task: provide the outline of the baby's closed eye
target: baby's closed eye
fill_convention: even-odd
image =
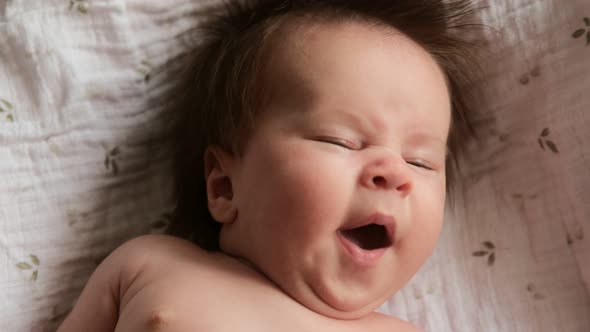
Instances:
[[[363,148],[362,144],[354,141],[342,138],[329,136],[319,136],[314,139],[320,142],[331,144],[351,150],[359,150]]]
[[[420,160],[406,160],[406,164],[407,163],[413,166],[428,170],[432,171],[435,169],[431,166],[430,166],[428,162]]]

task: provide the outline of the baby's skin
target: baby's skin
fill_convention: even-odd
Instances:
[[[415,327],[398,319],[375,313],[375,309],[407,283],[431,254],[441,229],[444,209],[446,142],[450,124],[450,101],[444,76],[433,58],[412,40],[391,29],[354,22],[334,22],[286,26],[278,39],[272,41],[274,48],[267,67],[266,83],[270,88],[270,101],[260,117],[243,153],[238,157],[212,146],[205,155],[208,205],[212,217],[221,224],[220,252],[206,252],[190,242],[167,236],[144,236],[126,243],[107,258],[92,276],[75,307],[59,331],[183,331],[254,331],[258,332],[293,331],[418,331]]]
[[[280,331],[289,332],[320,331],[324,332],[395,331],[419,331],[405,322],[375,312],[357,320],[340,320],[326,317],[308,309],[284,294],[274,283],[247,265],[222,253],[209,253],[184,240],[164,235],[152,235],[139,237],[124,244],[104,261],[91,278],[77,306],[63,326],[57,331],[106,331],[129,332],[164,331],[169,332],[210,331],[271,332]]]

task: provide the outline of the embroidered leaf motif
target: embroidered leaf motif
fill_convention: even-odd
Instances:
[[[135,71],[142,75],[144,84],[145,83],[149,83],[149,82],[151,78],[151,74],[153,66],[152,65],[148,60],[144,59],[142,60],[141,60],[139,65],[135,68]]]
[[[71,11],[76,7],[77,11],[83,14],[87,14],[88,10],[88,5],[87,0],[71,0],[69,1],[68,10]]]
[[[585,23],[586,27],[590,27],[590,17],[584,17],[584,19],[583,19]]]
[[[555,153],[559,153],[559,151],[556,145],[553,141],[547,140],[546,143],[549,148]]]
[[[539,138],[538,140],[539,146],[540,144],[541,149],[545,150],[545,147],[543,142],[542,139]]]
[[[486,241],[482,243],[484,244],[483,245],[487,248],[492,250],[495,249],[495,245],[491,242],[490,241]]]
[[[119,171],[118,163],[117,162],[116,158],[120,155],[121,151],[120,147],[118,146],[117,146],[107,151],[106,154],[104,161],[104,167],[108,170],[114,175],[118,175]]]
[[[572,35],[572,37],[576,39],[582,36],[586,31],[585,29],[579,29],[575,31]]]
[[[545,128],[545,130],[544,128],[541,134],[542,137],[546,137],[550,135],[550,130],[549,128]]]
[[[492,241],[485,241],[481,243],[487,250],[481,250],[473,252],[472,255],[475,257],[483,257],[487,256],[487,264],[490,266],[494,264],[496,257],[494,252],[496,248]],[[516,193],[515,195],[512,196],[516,196]]]
[[[33,270],[33,266],[27,262],[20,262],[15,265],[21,270]],[[39,257],[33,254],[30,254],[29,257],[32,264],[38,266],[40,265],[40,262]],[[36,281],[38,277],[38,269],[36,269],[32,272],[31,277],[31,281]]]
[[[40,261],[38,257],[35,255],[32,254],[28,256],[31,258],[31,262],[35,265],[40,265]]]
[[[32,269],[32,266],[29,264],[25,262],[19,262],[17,265],[18,268],[22,270],[28,270]]]
[[[495,253],[491,253],[488,258],[488,265],[491,266],[495,263]]]
[[[11,110],[13,109],[13,105],[9,102],[3,99],[0,99],[0,103],[4,105],[4,106],[7,110]],[[1,110],[3,108],[1,107],[0,107]]]
[[[587,45],[590,45],[590,31],[588,31],[586,35],[586,40],[587,38],[586,42],[587,40]]]
[[[79,3],[77,7],[77,9],[80,13],[85,14],[87,14],[88,10],[88,4],[84,2],[85,3]]]
[[[488,251],[476,251],[471,254],[475,257],[480,257],[484,256],[488,254]]]

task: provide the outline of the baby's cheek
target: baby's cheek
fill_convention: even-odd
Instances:
[[[403,241],[405,246],[411,250],[415,250],[417,256],[427,258],[431,253],[436,244],[442,227],[444,215],[444,191],[436,190],[427,190],[414,197],[414,205],[412,205],[410,228]],[[432,186],[430,189],[434,189]]]

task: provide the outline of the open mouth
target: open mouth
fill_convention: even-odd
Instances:
[[[367,250],[374,250],[392,246],[392,241],[385,226],[376,224],[369,224],[364,226],[340,231],[341,234],[347,239],[355,244],[362,249]]]

